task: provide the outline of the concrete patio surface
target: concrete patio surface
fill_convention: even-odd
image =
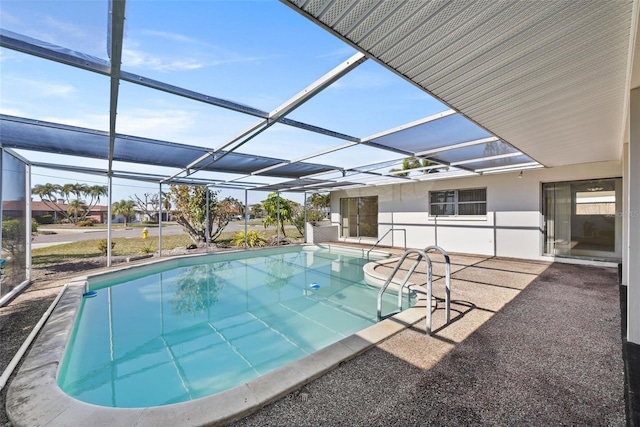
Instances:
[[[381,426],[431,425],[444,426],[477,425],[566,425],[625,426],[624,375],[620,322],[620,302],[617,270],[609,268],[460,255],[452,255],[452,323],[444,327],[443,303],[439,301],[433,317],[433,336],[425,337],[424,322],[418,323],[284,398],[237,422],[236,426],[295,426],[318,425]],[[434,296],[444,297],[443,264],[434,264]],[[418,271],[411,280],[420,283],[424,282],[424,273]],[[389,265],[378,268],[390,271]]]
[[[595,425],[622,426],[626,424],[624,364],[622,350],[620,300],[617,269],[609,268],[452,254],[452,288],[451,323],[445,326],[444,307],[444,265],[439,255],[434,255],[434,303],[432,336],[426,336],[424,319],[273,403],[234,423],[238,426],[381,425]],[[16,299],[7,307],[0,309],[0,327],[5,331],[10,317],[27,312],[25,300],[37,296],[34,324],[46,307],[40,300],[54,299],[54,284],[41,291],[36,287]],[[422,263],[409,280],[422,286],[427,279]],[[393,264],[378,263],[375,273],[384,276],[392,270]],[[0,425],[10,425],[4,411],[6,388],[1,393],[3,410],[0,414]],[[5,344],[3,334],[2,362],[13,356]],[[409,268],[410,260],[404,264],[399,276]],[[29,329],[22,326],[22,335],[27,336]]]

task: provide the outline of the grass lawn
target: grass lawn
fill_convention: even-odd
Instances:
[[[79,227],[74,224],[38,224],[38,233],[43,234],[51,234],[48,230],[63,229],[106,229],[108,228],[106,223],[98,223],[88,227]],[[128,222],[125,228],[124,223],[112,223],[112,229],[137,228],[158,228],[158,223],[136,222]],[[250,225],[262,225],[264,220],[260,218],[258,219],[250,219],[247,223]],[[163,227],[177,225],[177,223],[172,221],[168,222],[164,221],[162,224]],[[232,221],[235,223],[244,224],[243,220],[238,221]]]
[[[98,246],[101,239],[93,239],[51,246],[32,250],[32,267],[39,267],[74,260],[101,256],[102,254]],[[137,238],[114,238],[115,245],[112,250],[112,255],[132,255],[150,253],[158,252],[158,238],[145,239]],[[186,233],[179,235],[170,235],[162,237],[162,247],[164,251],[180,247],[185,247],[193,243]],[[229,244],[237,232],[223,232],[214,243],[221,244]],[[276,235],[275,227],[259,231],[266,238]],[[302,237],[296,229],[287,229],[287,238],[298,238]]]
[[[107,224],[98,223],[88,227],[79,227],[73,224],[52,224],[38,225],[38,233],[46,234],[47,229],[108,229]],[[127,223],[126,228],[158,228],[158,223],[135,222],[131,223]],[[112,223],[112,229],[124,229],[125,227],[124,223]],[[167,226],[177,225],[177,222],[163,222],[162,225]]]

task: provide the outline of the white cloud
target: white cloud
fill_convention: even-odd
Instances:
[[[52,29],[56,32],[66,34],[74,39],[81,40],[88,38],[86,32],[80,27],[68,21],[62,21],[58,19],[51,16],[47,16],[44,21],[44,24]]]
[[[261,60],[261,58],[252,56],[221,59],[200,59],[184,57],[182,58],[176,58],[156,56],[137,49],[123,49],[123,63],[126,68],[142,68],[165,72],[194,70],[202,68],[234,63],[249,63]]]
[[[0,9],[0,22],[2,22],[2,26],[6,28],[11,27],[19,27],[19,26],[23,25],[23,21],[16,16],[12,14],[7,13],[4,9]]]
[[[331,85],[329,89],[338,90],[344,90],[357,89],[355,90],[380,88],[384,87],[392,83],[391,79],[388,76],[356,69]]]
[[[108,114],[99,115],[97,114],[86,114],[76,117],[67,117],[51,116],[43,118],[44,121],[66,125],[80,127],[95,130],[108,131],[109,122],[109,118]]]
[[[176,110],[164,109],[160,110],[140,109],[135,109],[128,111],[120,111],[118,115],[117,124],[118,133],[172,141],[176,141],[184,132],[191,130],[194,126],[194,121],[190,112],[185,110]]]
[[[66,83],[48,82],[40,80],[26,79],[14,75],[12,76],[5,76],[3,84],[11,86],[25,88],[32,93],[37,94],[38,97],[69,97],[78,91],[74,86]]]
[[[203,67],[203,64],[194,59],[174,59],[157,57],[139,50],[131,49],[123,49],[123,63],[126,67],[151,69],[159,71],[181,71],[198,69]]]
[[[142,34],[158,37],[180,42],[196,44],[201,44],[199,41],[193,38],[179,34],[155,30],[142,30]]]
[[[46,97],[65,97],[73,94],[77,91],[73,86],[65,84],[49,84],[38,82],[36,85],[42,95]]]
[[[318,58],[332,58],[345,59],[350,56],[356,53],[356,50],[348,46],[343,47],[327,53],[315,56]]]
[[[20,117],[26,117],[26,113],[22,110],[17,108],[7,107],[0,105],[0,114],[2,114]]]
[[[47,14],[46,7],[36,8],[30,14],[22,13],[18,15],[11,14],[0,8],[0,20],[2,27],[20,34],[60,46],[69,48],[100,57],[106,57],[104,32],[89,29],[70,21],[63,20]]]
[[[152,53],[144,46],[166,45],[167,41],[157,40],[150,42],[144,42],[131,36],[127,37],[123,53],[123,63],[125,68],[140,68],[166,72],[177,71],[186,71],[227,64],[240,63],[249,63],[264,60],[264,57],[244,55],[180,34],[148,29],[140,31],[142,35],[173,41],[183,45],[187,44],[192,46],[181,46],[172,50],[174,52],[182,52],[181,56],[171,56]],[[193,46],[198,46],[195,50]]]

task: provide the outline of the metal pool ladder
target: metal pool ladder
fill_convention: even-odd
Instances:
[[[423,258],[427,266],[426,271],[427,271],[426,320],[426,334],[431,336],[431,320],[432,314],[431,310],[432,302],[432,263],[427,253],[432,250],[437,250],[445,257],[445,272],[446,280],[445,284],[446,290],[445,308],[446,316],[446,324],[450,323],[450,291],[451,287],[450,276],[450,259],[445,250],[435,245],[426,247],[424,250],[412,249],[406,250],[396,264],[396,265],[384,284],[379,291],[377,301],[377,314],[378,320],[382,320],[382,297],[396,274],[407,257],[412,254],[417,254],[418,256],[416,260],[410,268],[401,284],[399,285],[398,294],[398,312],[402,311],[402,303],[403,291],[409,279],[419,264]],[[396,313],[390,313],[387,317]]]

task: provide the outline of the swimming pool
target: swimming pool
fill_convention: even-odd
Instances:
[[[126,408],[94,405],[72,397],[61,389],[58,383],[60,368],[73,333],[76,318],[84,301],[83,295],[89,282],[96,286],[108,285],[110,280],[138,278],[167,269],[195,265],[206,258],[243,257],[247,254],[256,255],[263,251],[238,251],[228,254],[202,255],[157,259],[141,265],[119,267],[109,272],[69,278],[51,308],[51,312],[9,385],[6,396],[6,412],[13,425],[63,425],[67,427],[84,427],[88,425],[133,425],[140,426],[179,425],[183,427],[222,424],[241,418],[299,389],[303,385],[324,374],[402,331],[424,320],[426,304],[423,293],[417,292],[417,301],[413,306],[310,354],[233,388],[200,398],[179,403],[148,407]],[[365,275],[368,281],[383,283],[385,278],[374,270],[370,263],[365,265]],[[323,247],[342,252],[343,245],[323,244]],[[312,251],[315,245],[304,245]],[[355,251],[361,256],[366,250]]]
[[[104,277],[89,282],[89,289],[97,292],[95,297],[83,299],[57,380],[61,389],[78,400],[98,405],[125,408],[141,408],[190,401],[235,387],[313,353],[376,323],[376,300],[378,289],[364,283],[363,266],[367,261],[359,251],[299,246],[215,255],[184,260],[178,264],[154,266]],[[393,311],[396,301],[391,294],[384,310]]]

